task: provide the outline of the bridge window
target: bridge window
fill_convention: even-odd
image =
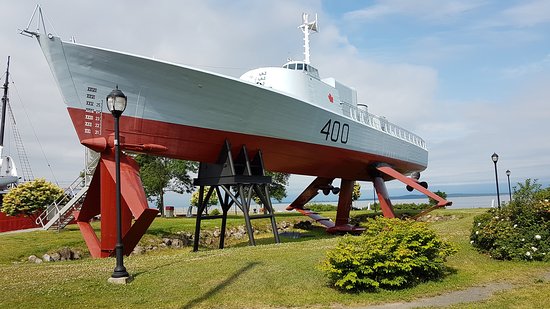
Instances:
[[[289,69],[294,70],[295,70],[296,63],[295,65],[295,63],[291,63],[290,65],[289,63]]]
[[[296,70],[301,70],[299,71],[303,70],[303,63],[298,63],[296,67]]]

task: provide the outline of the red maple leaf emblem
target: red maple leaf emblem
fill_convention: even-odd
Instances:
[[[330,92],[328,95],[328,99],[332,104],[334,101],[334,99],[332,95],[331,94]]]

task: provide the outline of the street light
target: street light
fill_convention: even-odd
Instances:
[[[108,108],[115,120],[114,124],[115,138],[114,137],[115,155],[116,181],[116,228],[117,238],[115,247],[116,261],[116,266],[112,275],[111,278],[128,278],[129,275],[123,263],[122,223],[121,205],[120,201],[121,197],[120,188],[120,178],[119,133],[119,119],[126,107],[127,103],[127,98],[121,90],[119,90],[117,85],[115,89],[108,95],[106,99]]]
[[[509,193],[510,203],[512,199],[511,190],[510,181],[510,177],[511,173],[510,170],[507,170],[506,173],[508,180]]]
[[[497,164],[499,156],[495,153],[492,154],[491,158],[494,163],[495,170],[495,174],[496,184],[498,209],[500,210],[501,208],[499,191],[498,178],[497,168]]]

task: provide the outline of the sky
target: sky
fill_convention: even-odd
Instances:
[[[322,78],[331,77],[357,89],[359,102],[369,105],[369,111],[420,135],[428,144],[430,164],[422,176],[432,189],[455,193],[490,193],[495,191],[495,175],[491,155],[495,152],[499,155],[498,170],[501,191],[507,192],[505,171],[510,169],[512,185],[531,177],[546,186],[550,184],[550,43],[550,1],[530,0],[519,1],[479,0],[293,1],[289,0],[267,1],[129,1],[78,1],[44,0],[41,4],[46,20],[46,30],[68,41],[74,36],[76,42],[174,62],[236,77],[253,68],[282,65],[289,58],[300,60],[303,56],[302,35],[298,28],[302,12],[318,15],[319,32],[311,35],[311,62],[319,71]],[[28,0],[4,1],[0,13],[0,71],[5,71],[6,56],[11,55],[10,103],[35,177],[42,177],[65,186],[71,183],[84,167],[84,151],[70,122],[63,100],[36,40],[19,35],[18,29],[26,28],[36,3]],[[292,176],[289,196],[297,195],[311,181],[312,177]],[[398,195],[407,193],[401,184],[394,181],[387,184],[391,194]],[[17,158],[14,141],[7,136],[5,153]],[[363,183],[364,194],[372,197],[372,184]],[[29,29],[37,30],[35,21]]]

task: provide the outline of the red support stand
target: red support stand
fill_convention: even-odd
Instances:
[[[116,205],[114,147],[110,135],[109,139],[103,138],[96,138],[81,142],[86,146],[101,153],[101,157],[97,166],[81,210],[75,213],[75,218],[92,257],[97,258],[114,256],[116,240]],[[157,215],[158,210],[149,208],[146,197],[139,175],[139,165],[130,157],[122,153],[120,154],[121,187],[122,229],[124,251],[125,256],[130,254]],[[98,238],[90,224],[91,220],[97,215],[101,215],[101,239]],[[145,145],[127,145],[126,149],[136,149]],[[122,142],[120,148],[125,149]],[[136,221],[132,224],[133,218]]]
[[[393,210],[393,206],[389,197],[385,184],[383,177],[374,177],[373,181],[377,194],[383,216],[387,218],[395,218],[395,214]]]
[[[353,189],[355,181],[351,180],[342,179],[341,182],[338,203],[335,226],[333,227],[327,228],[327,232],[332,234],[337,233],[360,233],[364,231],[364,228],[356,227],[350,224],[349,223],[349,216],[352,204],[352,197]]]

